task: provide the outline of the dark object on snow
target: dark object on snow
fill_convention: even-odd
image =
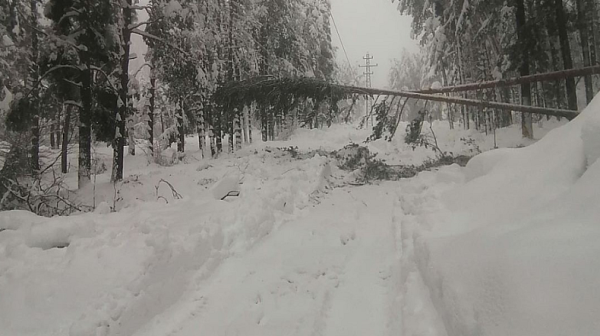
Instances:
[[[423,111],[419,111],[418,115],[407,127],[406,132],[405,141],[407,144],[411,144],[415,143],[418,139],[421,133],[423,122],[424,122],[425,114]]]
[[[230,192],[221,198],[221,200],[225,200],[228,197],[238,197],[240,195],[240,191],[230,191]]]

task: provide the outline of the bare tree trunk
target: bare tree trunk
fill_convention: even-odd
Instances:
[[[248,136],[248,140],[250,144],[253,142],[252,133],[252,111],[250,107],[248,113],[247,118],[248,116],[247,121]]]
[[[217,109],[213,109],[214,114],[213,115],[214,128],[216,144],[216,148],[217,154],[218,154],[222,153],[223,149],[222,143],[223,137],[223,133],[222,129],[223,123],[222,116],[223,118],[223,111],[221,106],[217,106],[219,107]]]
[[[555,0],[556,20],[559,36],[564,65],[564,70],[572,69],[573,65],[569,39],[568,40],[567,24],[564,9],[563,0]],[[575,81],[574,78],[567,78],[566,83],[568,106],[569,109],[574,110],[578,109]]]
[[[551,34],[551,29],[556,29],[553,27],[549,27],[548,31],[549,33],[549,37],[548,39],[549,43],[548,47],[550,51],[551,58],[550,59],[553,71],[560,71],[559,62],[559,58],[558,51],[556,45],[555,38]],[[560,80],[556,80],[551,83],[553,89],[552,92],[549,92],[550,95],[554,95],[554,100],[555,102],[554,107],[563,108],[563,100],[564,96],[562,92],[562,85]]]
[[[526,22],[525,9],[524,0],[516,0],[516,21],[518,37],[521,49],[521,56],[522,62],[520,68],[520,75],[525,76],[529,75],[529,51],[526,42],[526,30],[525,32]],[[533,139],[533,130],[532,117],[530,113],[522,113],[522,136]],[[530,83],[525,83],[521,85],[521,103],[524,105],[531,105],[531,87]]]
[[[205,110],[208,103],[204,102],[202,106],[202,109],[200,109],[197,118],[198,118],[197,125],[197,129],[199,145],[199,150],[201,153],[203,158],[204,156],[205,141],[206,135],[206,123],[205,118],[206,112]]]
[[[589,19],[588,23],[590,42],[590,59],[591,63],[595,65],[598,64],[598,45],[600,42],[600,26],[598,23],[598,8],[595,2],[597,0],[586,0],[588,14]]]
[[[84,68],[81,73],[81,81],[82,85],[81,94],[82,107],[79,114],[79,142],[78,185],[80,189],[82,188],[91,182],[91,138],[92,94],[91,90],[92,82],[91,62],[87,51],[82,52]]]
[[[214,122],[214,115],[213,110],[214,112],[212,105],[211,106],[210,104],[206,106],[206,121],[208,124],[209,136],[209,140],[210,154],[213,159],[216,155],[215,137]]]
[[[465,84],[463,64],[463,58],[461,45],[459,40],[459,43],[457,43],[457,52],[459,60],[458,61],[458,69],[460,84]],[[461,106],[461,113],[463,125],[463,128],[468,129],[469,124],[468,121],[468,114],[465,106]],[[466,92],[463,93],[463,98],[466,98]],[[440,119],[441,121],[441,116]]]
[[[50,145],[52,149],[55,149],[56,147],[55,130],[55,124],[53,120],[50,124]]]
[[[56,117],[54,121],[54,131],[55,145],[54,149],[59,149],[59,146],[61,134],[61,120],[62,116],[63,108],[61,107],[56,115]]]
[[[269,135],[268,137],[270,141],[274,141],[275,139],[275,116],[274,109],[272,108],[269,109],[268,118],[268,126],[269,124],[268,131]]]
[[[64,174],[68,173],[68,145],[69,145],[71,113],[73,107],[67,104],[64,119],[64,123],[62,135],[61,161],[61,169]]]
[[[161,108],[160,115],[161,130],[161,134],[163,134],[165,133],[165,129],[164,114],[164,108]]]
[[[39,171],[40,167],[39,157],[40,137],[40,94],[37,83],[39,78],[38,55],[39,51],[37,30],[38,24],[38,9],[36,0],[30,0],[31,20],[30,24],[33,26],[31,37],[31,53],[29,61],[31,86],[33,90],[32,97],[33,97],[31,106],[29,107],[33,109],[31,124],[31,168],[34,175]]]
[[[447,116],[449,124],[450,129],[454,129],[454,119],[452,106],[449,104],[447,104]],[[443,86],[447,86],[448,84],[447,74],[446,73],[444,64],[442,64],[442,74]],[[449,97],[449,92],[445,95]]]
[[[590,55],[589,40],[587,23],[586,16],[586,9],[584,6],[583,0],[575,0],[578,14],[577,15],[577,24],[580,36],[583,56],[584,67],[589,67],[591,63],[590,60]],[[591,75],[585,75],[584,78],[585,86],[586,98],[588,105],[594,97],[592,79]]]
[[[112,182],[122,181],[124,174],[124,158],[125,132],[126,122],[130,100],[129,97],[129,70],[131,33],[130,26],[132,22],[132,0],[125,0],[121,9],[123,16],[123,25],[121,28],[121,33],[123,54],[121,56],[120,82],[119,95],[120,103],[117,110],[115,137],[113,143],[113,164],[111,178]],[[130,143],[130,148],[136,145]]]
[[[127,132],[129,145],[128,149],[128,153],[134,157],[136,153],[135,148],[136,144],[135,143],[135,132],[134,125],[135,127],[135,122],[132,116],[127,118]]]
[[[245,143],[249,143],[249,128],[248,124],[249,118],[249,107],[244,107],[242,117],[242,127],[241,125],[243,132],[243,142]]]
[[[149,104],[148,117],[148,123],[149,149],[151,154],[154,154],[154,123],[155,125],[154,118],[155,105],[156,85],[156,79],[154,73],[154,69],[151,69],[150,80]]]
[[[265,106],[260,106],[259,109],[260,109],[261,121],[261,126],[262,140],[263,142],[267,142],[269,140],[268,135],[268,129],[269,131],[268,123],[268,119],[267,110]]]
[[[227,119],[227,127],[228,141],[228,145],[229,153],[233,153],[234,149],[234,135],[235,129],[234,120],[236,112],[236,111],[235,107],[234,109],[230,109],[228,112]]]
[[[185,143],[184,120],[184,107],[183,100],[181,97],[177,103],[176,112],[176,117],[177,141],[177,151],[181,153],[185,152]]]
[[[240,120],[240,112],[242,111],[237,110],[234,119],[234,123],[235,143],[235,150],[241,150],[242,146],[242,132]]]

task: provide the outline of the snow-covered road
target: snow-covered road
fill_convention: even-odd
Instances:
[[[401,335],[400,266],[399,224],[394,220],[398,196],[392,187],[365,187],[335,189],[303,217],[286,224],[266,238],[247,254],[227,259],[212,277],[199,283],[190,296],[157,318],[137,335],[175,335],[179,336],[208,335]]]

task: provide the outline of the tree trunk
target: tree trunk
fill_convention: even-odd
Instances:
[[[64,123],[62,135],[61,161],[61,169],[64,174],[68,173],[68,150],[70,131],[71,112],[74,106],[68,105],[67,104],[64,119]]]
[[[113,143],[113,166],[111,180],[113,182],[122,181],[124,174],[124,157],[125,133],[126,121],[128,113],[129,103],[130,102],[128,89],[129,79],[129,67],[131,32],[129,27],[132,22],[132,0],[126,0],[122,9],[123,17],[123,27],[121,27],[121,33],[123,54],[121,56],[121,67],[120,80],[119,97],[120,103],[117,104],[117,108],[115,137]],[[130,143],[130,147],[136,145]]]
[[[82,108],[80,109],[79,120],[79,147],[78,180],[78,186],[80,189],[90,183],[91,179],[91,139],[92,105],[92,77],[91,66],[89,56],[87,51],[82,52],[84,68],[81,73],[82,77],[82,85],[81,94]]]
[[[248,132],[248,107],[244,107],[242,111],[241,124],[242,131],[243,133],[243,137],[242,141],[245,143],[249,143]]]
[[[213,120],[215,124],[214,127],[216,145],[216,149],[217,155],[221,153],[222,153],[223,148],[222,147],[222,139],[223,135],[222,128],[222,119],[223,113],[221,105],[220,107],[219,105],[218,109],[213,109],[214,114],[213,115]]]
[[[177,151],[181,153],[185,152],[185,141],[184,118],[184,108],[183,99],[180,99],[177,105],[176,112],[176,116],[177,140]]]
[[[525,76],[529,75],[529,56],[528,43],[526,43],[526,21],[524,0],[516,0],[516,24],[521,53],[521,58],[520,75]],[[533,138],[533,132],[532,117],[530,113],[522,113],[522,137]],[[525,83],[521,85],[521,104],[526,105],[531,105],[531,87],[530,83]]]
[[[61,107],[56,115],[56,117],[54,121],[54,131],[55,145],[54,149],[59,149],[59,146],[61,134],[61,121],[63,109]]]
[[[39,71],[38,62],[39,44],[37,32],[36,30],[38,26],[38,15],[37,0],[31,0],[30,2],[32,31],[31,36],[31,53],[29,61],[31,86],[33,90],[32,97],[33,97],[31,107],[33,110],[31,124],[31,166],[32,172],[35,176],[40,169],[39,155],[40,137],[40,93],[38,87]]]
[[[240,112],[242,112],[238,109],[234,117],[234,123],[235,143],[235,150],[241,150],[242,148],[242,131],[240,119]]]
[[[591,65],[590,58],[589,38],[588,33],[588,29],[586,17],[586,9],[583,0],[576,0],[577,14],[577,24],[580,36],[583,56],[584,67],[588,67]],[[594,93],[591,74],[584,76],[586,98],[588,105],[594,97]]]
[[[50,127],[50,144],[52,149],[54,149],[56,148],[56,144],[55,133],[56,133],[55,128],[55,123],[53,122],[51,122]]]
[[[458,70],[460,85],[465,84],[464,74],[463,63],[462,49],[461,47],[460,40],[458,44],[457,42],[458,65]],[[464,129],[468,129],[469,125],[468,120],[468,114],[465,106],[461,106],[461,114],[462,118],[463,126]],[[462,92],[463,98],[467,98],[466,93],[465,91],[463,94]]]
[[[248,142],[251,144],[253,142],[252,135],[252,111],[250,106],[249,109],[247,113],[247,120],[248,138]]]
[[[135,140],[135,122],[133,117],[132,116],[127,119],[127,128],[128,142],[129,146],[128,147],[128,151],[130,155],[135,156],[136,153],[135,148],[136,147]]]
[[[229,153],[233,153],[234,149],[234,117],[236,113],[236,109],[234,108],[228,107],[226,117],[225,115],[226,123],[226,130],[228,145],[228,151]]]
[[[209,144],[211,157],[214,158],[216,154],[215,134],[214,125],[214,116],[213,109],[212,105],[208,104],[206,108],[206,119],[208,124],[209,134]]]
[[[449,103],[446,105],[447,109],[447,117],[449,124],[450,129],[454,129],[454,122],[453,111],[452,107]],[[444,63],[443,65],[442,63],[442,68],[441,70],[442,74],[443,86],[447,86],[448,84],[447,76]],[[445,95],[449,97],[449,93],[445,93],[447,94]]]
[[[201,108],[198,113],[197,120],[198,118],[197,125],[198,141],[199,149],[202,158],[204,157],[204,153],[206,133],[206,125],[205,118],[206,112],[205,110],[208,103],[204,101]]]
[[[164,108],[161,108],[160,115],[161,130],[161,134],[163,134],[165,133],[165,129],[164,114]]]
[[[570,43],[568,38],[567,25],[564,9],[563,0],[555,0],[556,20],[559,36],[565,71],[573,68],[573,63],[571,54]],[[572,110],[578,110],[578,108],[575,82],[574,78],[567,78],[566,81],[567,98],[568,102],[568,108]]]
[[[598,5],[596,4],[596,0],[586,0],[589,6],[590,20],[589,24],[591,41],[590,49],[591,59],[592,64],[600,64],[600,25],[599,20]]]
[[[551,31],[549,27],[548,31],[549,33],[548,43],[549,41],[548,47],[550,51],[551,58],[550,59],[553,71],[560,71],[559,62],[559,58],[558,51],[556,45],[555,38],[551,35]],[[562,85],[560,79],[555,81],[551,82],[552,87],[552,91],[547,93],[551,96],[555,96],[553,97],[554,103],[554,107],[559,108],[563,108],[563,100],[564,96],[562,93]],[[554,27],[551,28],[554,29]]]
[[[148,125],[149,147],[150,153],[154,156],[154,123],[155,125],[154,118],[155,104],[156,84],[156,80],[153,69],[151,70],[150,81],[149,103],[148,120]]]
[[[266,143],[269,139],[268,138],[268,129],[269,131],[268,123],[268,119],[266,107],[260,105],[259,110],[260,108],[261,122],[261,127],[262,141]]]

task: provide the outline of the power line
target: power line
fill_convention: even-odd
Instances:
[[[348,63],[349,67],[352,68],[352,66],[347,53],[342,39],[340,34],[335,20],[332,13],[330,11],[330,15],[334,24],[334,26],[341,44],[343,50]]]

